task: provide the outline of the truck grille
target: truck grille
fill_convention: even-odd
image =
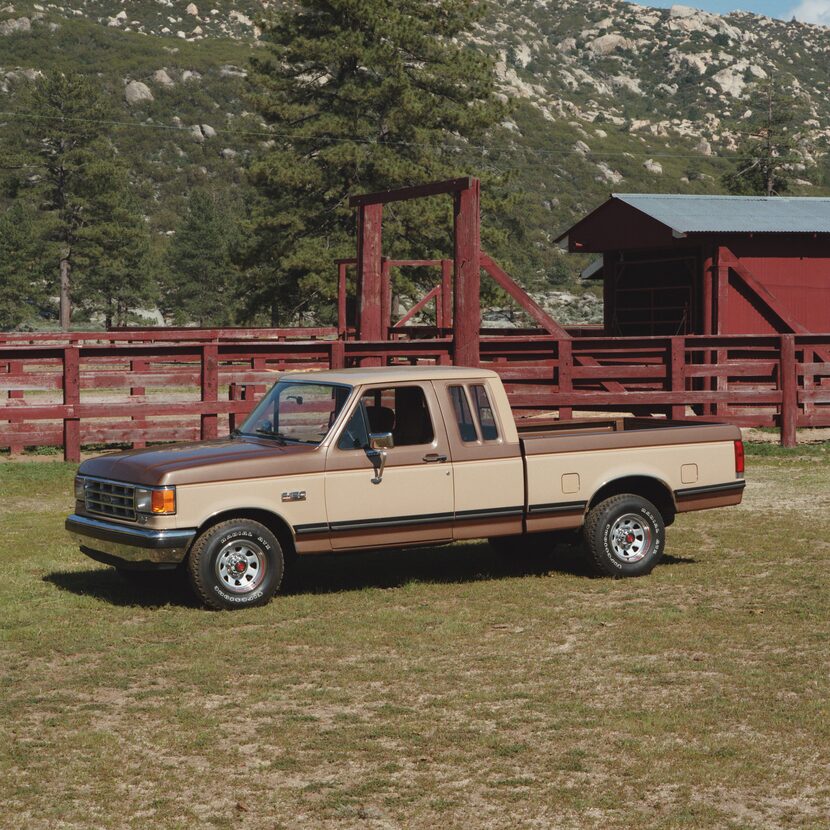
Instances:
[[[88,512],[128,520],[136,520],[134,499],[135,486],[91,479],[87,479],[85,485],[85,507]]]

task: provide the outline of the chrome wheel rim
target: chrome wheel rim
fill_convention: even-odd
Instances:
[[[628,563],[634,563],[642,560],[650,552],[652,545],[652,529],[638,514],[625,514],[615,521],[610,532],[610,541],[614,555],[622,561]]]
[[[235,540],[222,547],[216,559],[215,568],[216,576],[223,588],[233,593],[245,594],[255,590],[263,581],[266,575],[267,561],[264,552],[260,546],[251,540]]]

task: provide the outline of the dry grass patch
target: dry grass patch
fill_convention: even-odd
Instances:
[[[0,827],[50,827],[491,828],[824,828],[830,814],[828,693],[830,689],[830,513],[830,467],[824,454],[751,456],[746,501],[743,507],[682,517],[668,532],[668,559],[649,578],[621,581],[588,578],[575,549],[531,565],[502,562],[483,544],[305,560],[292,593],[264,608],[231,613],[202,612],[175,579],[161,579],[158,588],[138,595],[111,570],[84,559],[62,534],[74,469],[61,463],[0,467],[2,549],[0,592]]]

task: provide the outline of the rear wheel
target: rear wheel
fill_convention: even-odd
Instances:
[[[193,590],[205,605],[215,610],[232,609],[266,604],[282,585],[285,568],[285,559],[282,548],[273,533],[261,523],[247,519],[224,521],[208,529],[195,540],[188,559],[188,571]]]
[[[659,510],[648,500],[633,494],[620,494],[604,500],[591,509],[586,519],[584,530],[585,541],[593,564],[599,572],[614,577],[628,577],[645,575],[653,569],[664,555],[665,525]]]

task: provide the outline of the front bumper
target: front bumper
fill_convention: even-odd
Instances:
[[[139,527],[126,526],[118,523],[72,514],[65,520],[65,528],[77,542],[84,553],[94,559],[120,567],[135,568],[173,567],[183,560],[197,532],[195,528],[158,530]]]

